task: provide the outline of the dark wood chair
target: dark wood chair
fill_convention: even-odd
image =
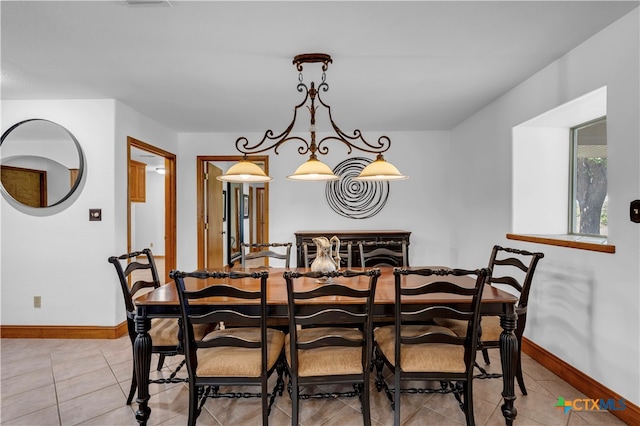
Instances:
[[[286,243],[261,243],[257,244],[241,243],[241,266],[245,269],[247,261],[255,259],[262,259],[267,258],[276,259],[284,261],[284,268],[290,268],[291,241]],[[272,249],[276,247],[276,251]],[[284,250],[284,252],[278,251],[280,250]]]
[[[390,240],[388,241],[360,241],[358,244],[360,260],[362,267],[377,267],[381,266],[404,267],[409,266],[407,254],[407,248],[406,241],[396,241]]]
[[[310,267],[313,261],[316,257],[316,247],[315,243],[309,242],[303,242],[302,244],[304,263],[304,265],[299,265],[299,267]],[[353,242],[348,241],[346,245],[347,248],[346,253],[342,250],[339,254],[341,261],[341,267],[344,262],[347,269],[352,269],[352,248]],[[310,251],[309,247],[312,247]]]
[[[526,323],[528,304],[528,298],[538,261],[544,257],[544,253],[507,248],[495,245],[492,250],[489,262],[492,274],[488,282],[492,285],[503,288],[519,297],[516,307],[517,323],[514,333],[518,342],[518,351],[516,369],[516,378],[521,391],[525,395],[527,395],[523,377],[521,362],[521,342]],[[482,351],[485,364],[490,364],[488,349],[499,348],[499,342],[502,329],[499,316],[483,316],[480,320],[479,332],[480,340],[477,348]],[[438,323],[451,329],[458,335],[462,335],[467,332],[460,324],[454,321],[446,321],[439,319]],[[477,366],[481,373],[475,377],[482,378],[492,378],[501,377],[501,374],[491,374],[477,364]]]
[[[300,399],[325,397],[334,398],[341,396],[359,396],[365,425],[371,425],[369,390],[370,367],[372,348],[372,320],[371,315],[377,281],[380,274],[379,268],[366,271],[356,271],[346,270],[323,273],[287,271],[283,274],[287,284],[290,333],[286,336],[285,347],[286,359],[290,378],[288,389],[292,402],[292,425],[299,425]],[[355,391],[314,394],[301,393],[301,386],[318,385],[343,385],[352,384]],[[362,304],[336,305],[331,306],[313,304],[314,299],[336,296],[361,300]]]
[[[284,365],[283,356],[284,332],[267,327],[266,289],[268,272],[195,272],[187,273],[174,270],[170,274],[177,286],[184,329],[185,353],[189,378],[189,410],[188,425],[194,425],[207,398],[260,397],[262,404],[262,424],[267,425],[270,411],[277,394],[282,394],[284,387]],[[249,313],[239,310],[232,304],[204,312],[198,310],[197,300],[211,297],[235,298],[258,301],[255,312]],[[196,326],[213,325],[224,322],[235,326],[212,331],[203,338],[197,338],[194,332]],[[220,386],[260,386],[260,393],[220,392]],[[268,394],[267,381],[275,370],[278,376],[273,391]],[[185,278],[192,278],[200,281],[193,291],[186,289]],[[245,285],[252,281],[256,282],[250,286]],[[238,286],[241,279],[244,284]]]
[[[153,255],[150,249],[146,248],[144,250],[129,253],[118,256],[110,256],[107,261],[114,265],[120,284],[126,309],[128,333],[133,346],[137,333],[135,329],[135,309],[134,300],[140,290],[158,288],[160,284],[159,278]],[[152,319],[149,334],[152,340],[152,353],[158,354],[159,358],[157,370],[162,370],[166,356],[173,356],[182,353],[182,348],[180,343],[178,319],[172,318],[165,319]],[[132,380],[129,394],[127,400],[127,405],[131,405],[137,386],[135,369],[132,374]],[[152,382],[162,382],[173,380],[184,361],[171,374],[169,379],[160,379]],[[205,327],[198,327],[197,332],[202,337],[209,330]]]
[[[374,329],[375,346],[376,386],[379,392],[383,388],[394,410],[394,425],[400,425],[400,393],[454,393],[465,414],[467,425],[474,425],[472,382],[478,339],[477,333],[470,333],[464,336],[458,336],[448,328],[432,324],[433,318],[451,318],[467,322],[468,331],[477,330],[479,318],[479,310],[484,283],[490,273],[489,269],[471,270],[449,269],[421,269],[413,270],[394,268],[395,286],[395,324]],[[446,295],[463,295],[465,301],[454,308],[445,304],[423,307],[405,303],[410,297],[430,293],[438,293]],[[415,287],[407,287],[402,284],[405,275],[442,276],[436,281]],[[403,383],[411,380],[426,382],[435,381],[440,383],[439,387],[415,389],[402,388]],[[475,287],[461,287],[450,277],[467,276],[475,277]],[[388,385],[383,375],[383,369],[385,365],[393,372],[393,389]]]

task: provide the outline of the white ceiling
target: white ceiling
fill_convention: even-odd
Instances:
[[[326,72],[330,89],[322,98],[331,105],[334,119],[344,131],[442,130],[449,129],[639,5],[637,1],[503,1],[319,2],[173,1],[171,6],[132,6],[123,1],[57,2],[1,1],[1,99],[51,99],[114,98],[178,132],[243,132],[273,130],[280,133],[291,120],[294,105],[301,100],[296,88],[298,75],[291,61],[296,54],[315,52],[329,53],[334,61]],[[306,66],[305,81],[320,81],[315,66]]]

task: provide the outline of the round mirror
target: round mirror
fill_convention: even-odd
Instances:
[[[18,123],[9,128],[2,136],[0,142],[0,155],[2,194],[23,205],[36,208],[52,207],[60,204],[71,196],[80,184],[84,169],[84,158],[80,145],[74,136],[63,126],[45,119],[30,119]]]

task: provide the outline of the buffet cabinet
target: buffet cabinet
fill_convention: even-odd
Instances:
[[[351,258],[353,267],[360,267],[360,258],[358,248],[358,242],[363,241],[402,241],[406,243],[407,257],[409,257],[410,232],[401,230],[375,230],[347,231],[327,230],[325,231],[299,231],[295,232],[296,244],[296,259],[298,267],[304,265],[304,259],[303,244],[308,242],[308,251],[310,255],[315,255],[316,249],[315,244],[313,244],[312,239],[319,236],[323,236],[329,239],[335,235],[340,239],[341,243],[340,253],[343,255],[347,253],[347,246],[350,241],[352,244],[352,249]]]

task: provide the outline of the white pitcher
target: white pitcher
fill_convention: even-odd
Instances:
[[[311,265],[311,270],[319,272],[329,272],[338,270],[340,266],[340,257],[339,253],[340,245],[340,241],[337,236],[333,236],[330,240],[325,237],[316,237],[311,240],[316,244],[316,257]]]

